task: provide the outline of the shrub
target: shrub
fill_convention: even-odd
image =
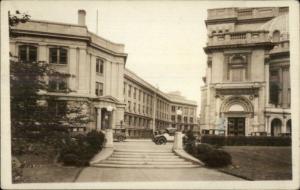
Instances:
[[[208,153],[203,155],[202,158],[201,162],[202,161],[209,167],[223,167],[228,165],[232,163],[232,159],[230,154],[227,152],[223,150],[213,149],[213,150],[208,152]]]
[[[98,152],[102,149],[104,142],[104,134],[100,132],[94,131],[92,131],[85,135],[80,134],[80,135],[75,136],[72,140],[66,142],[62,148],[60,152],[60,158],[59,160],[63,162],[65,165],[82,166],[88,165],[90,159]]]
[[[187,131],[185,136],[183,138],[183,143],[185,151],[191,154],[192,153],[196,143],[196,137],[194,136],[192,131],[190,130],[188,131]]]
[[[290,137],[286,137],[256,136],[223,136],[203,135],[200,142],[218,146],[291,146],[291,139]]]

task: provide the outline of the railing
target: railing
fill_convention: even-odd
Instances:
[[[246,44],[253,43],[270,42],[270,40],[268,36],[268,31],[246,31],[244,32],[238,32],[219,34],[214,34],[209,36],[208,39],[207,46],[230,45],[235,44]]]

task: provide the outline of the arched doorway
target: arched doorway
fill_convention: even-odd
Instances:
[[[223,116],[224,113],[224,117],[227,118],[227,130],[225,126],[226,132],[228,136],[244,136],[246,135],[247,127],[247,121],[251,116],[252,113],[253,115],[253,106],[251,102],[246,98],[241,96],[233,96],[226,98],[223,102],[221,106],[220,111]]]
[[[291,119],[290,118],[287,122],[286,129],[286,133],[288,133],[292,134],[292,130],[291,127],[292,127],[291,123]]]
[[[276,118],[272,120],[271,125],[271,135],[274,136],[279,136],[279,135],[281,132],[282,123],[280,119]]]

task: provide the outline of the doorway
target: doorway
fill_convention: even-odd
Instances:
[[[229,117],[228,120],[228,136],[245,136],[245,118],[243,117]]]

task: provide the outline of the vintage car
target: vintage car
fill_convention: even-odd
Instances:
[[[153,138],[152,139],[154,143],[158,145],[165,144],[168,142],[173,141],[174,141],[174,137],[176,130],[176,128],[166,128],[166,129],[158,131],[155,131],[153,135]]]
[[[122,128],[116,128],[114,129],[113,130],[113,140],[116,141],[121,142],[125,141],[126,137],[126,129]]]

